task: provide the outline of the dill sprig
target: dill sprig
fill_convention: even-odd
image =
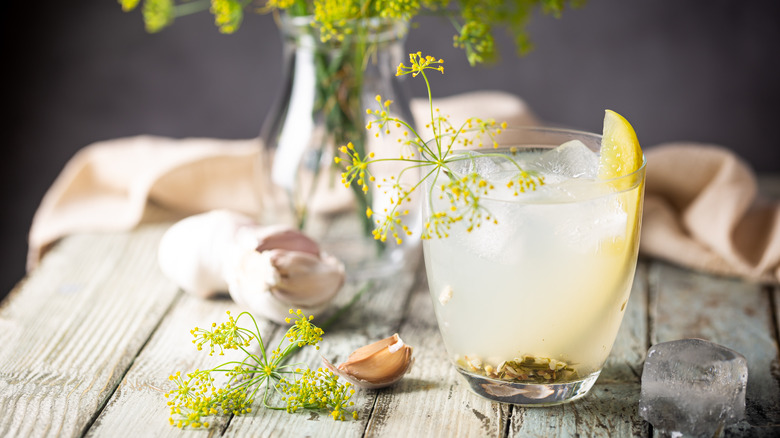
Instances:
[[[396,129],[402,130],[398,140],[402,146],[400,155],[396,158],[377,158],[374,153],[362,154],[350,143],[340,147],[341,156],[335,157],[335,162],[346,165],[341,179],[344,186],[357,185],[366,193],[371,183],[389,196],[389,204],[377,212],[368,207],[365,214],[375,220],[374,239],[385,241],[390,237],[400,244],[404,236],[412,236],[412,230],[401,220],[410,213],[405,204],[412,202],[412,193],[428,184],[429,195],[437,188],[448,201],[448,208],[436,210],[433,203],[433,196],[428,196],[430,214],[425,220],[421,238],[447,237],[452,224],[465,221],[467,232],[480,227],[484,221],[498,223],[480,199],[496,187],[476,171],[459,174],[451,168],[455,162],[475,159],[472,155],[455,152],[464,148],[489,146],[498,149],[497,137],[507,126],[492,119],[469,118],[458,126],[453,126],[448,116],[442,115],[439,109],[434,108],[430,84],[426,71],[431,70],[443,73],[443,60],[417,52],[409,55],[410,66],[400,63],[396,75],[423,76],[427,90],[431,121],[425,126],[433,131],[433,139],[426,142],[411,124],[392,115],[387,111],[392,102],[376,95],[377,109],[367,109],[367,114],[374,118],[365,128],[376,131],[376,135],[389,134]],[[510,154],[498,153],[485,153],[480,156],[506,158],[517,170],[506,186],[517,195],[545,183],[543,177],[536,172],[524,169],[511,157],[516,151],[510,148]],[[405,166],[399,173],[379,180],[372,172],[371,165],[388,161],[404,162]],[[404,174],[417,170],[421,176],[410,183],[404,183]]]
[[[234,318],[228,310],[228,320],[218,325],[214,322],[209,329],[194,328],[191,332],[198,350],[208,347],[210,356],[215,354],[224,355],[224,349],[242,350],[246,356],[242,361],[229,361],[207,370],[198,370],[184,374],[177,372],[168,377],[176,387],[165,394],[170,408],[170,424],[179,427],[206,428],[210,427],[209,417],[252,413],[254,401],[260,399],[263,407],[292,413],[302,409],[320,410],[328,409],[334,419],[343,420],[349,415],[357,419],[357,412],[352,410],[353,402],[349,400],[355,392],[350,383],[341,383],[330,370],[323,368],[313,371],[301,364],[287,363],[290,356],[299,349],[309,345],[319,349],[318,343],[322,340],[323,330],[311,323],[313,316],[306,316],[301,310],[291,311],[292,318],[287,318],[286,323],[293,323],[277,346],[269,351],[263,342],[255,319],[249,312],[243,312]],[[215,375],[223,374],[228,379],[223,385],[217,386]],[[242,317],[251,318],[249,328],[238,324]],[[257,342],[257,352],[250,348],[253,341]],[[278,405],[273,403],[274,395],[280,400]]]

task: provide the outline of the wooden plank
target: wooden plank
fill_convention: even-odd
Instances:
[[[3,305],[0,311],[0,413],[0,436],[77,436],[82,433],[111,394],[177,294],[176,288],[156,269],[156,247],[165,227],[151,226],[130,234],[92,234],[69,237],[53,249],[40,266]]]
[[[701,338],[723,345],[744,355],[748,362],[748,375],[746,416],[749,425],[760,428],[780,424],[780,388],[777,377],[778,349],[775,339],[769,295],[758,285],[697,273],[658,262],[654,264],[650,272],[651,296],[651,341],[655,343],[685,338]]]
[[[88,432],[87,436],[109,436],[120,431],[132,431],[133,435],[155,437],[194,435],[200,436],[207,435],[201,430],[181,430],[168,424],[169,411],[164,394],[175,387],[167,377],[179,370],[183,374],[199,369],[208,369],[230,360],[242,360],[241,352],[227,349],[222,356],[209,356],[207,349],[198,352],[192,342],[193,338],[189,331],[195,327],[208,327],[214,322],[219,324],[227,319],[226,310],[237,316],[241,310],[227,297],[207,300],[182,294],[170,313],[164,318],[156,332],[139,355],[102,412]],[[208,435],[217,435],[226,426],[229,417],[211,419],[212,426]],[[260,329],[265,338],[270,338],[279,326],[259,320]]]
[[[335,325],[327,329],[319,350],[305,349],[295,358],[313,368],[321,367],[321,355],[327,357],[335,364],[342,362],[353,351],[362,346],[389,336],[398,331],[414,278],[413,273],[409,273],[382,280],[375,280],[370,289],[354,306],[351,310],[343,314]],[[335,421],[330,418],[327,412],[302,412],[290,415],[284,412],[259,408],[255,414],[236,417],[232,419],[225,433],[228,436],[246,436],[261,437],[284,436],[357,437],[362,436],[370,419],[378,391],[374,390],[358,390],[353,397],[359,416],[359,420]],[[339,296],[339,304],[343,305],[347,301],[363,286],[363,282],[348,284],[347,291]],[[400,335],[406,341],[404,331]]]
[[[474,436],[504,436],[508,415],[508,406],[493,403],[472,393],[449,360],[440,335],[424,275],[424,269],[421,269],[419,282],[415,288],[405,314],[400,333],[405,342],[414,347],[415,364],[409,374],[398,384],[379,393],[366,433],[367,437],[381,436],[398,437],[418,436],[435,437]]]
[[[640,388],[638,383],[603,383],[595,385],[587,396],[572,403],[542,408],[513,408],[510,436],[523,437],[577,436],[599,437],[628,436],[648,436],[649,432],[648,426],[638,416],[638,400]]]
[[[625,315],[614,344],[601,375],[589,394],[582,399],[566,404],[552,407],[536,408],[513,407],[510,428],[510,436],[525,437],[569,436],[606,437],[617,436],[649,436],[649,426],[638,414],[638,402],[640,390],[640,375],[647,347],[647,270],[646,263],[642,262],[638,266]]]

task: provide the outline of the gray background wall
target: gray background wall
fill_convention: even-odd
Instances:
[[[95,141],[140,134],[155,134],[176,137],[204,136],[227,138],[255,137],[280,84],[280,42],[271,16],[249,15],[237,35],[218,34],[208,13],[178,19],[174,26],[156,35],[145,34],[139,12],[126,13],[112,0],[47,3],[15,2],[2,10],[3,106],[2,213],[0,297],[22,278],[29,224],[40,199],[68,159],[80,148]],[[688,140],[715,143],[731,148],[760,172],[780,172],[780,144],[777,134],[780,111],[780,2],[769,0],[591,0],[582,10],[566,11],[561,19],[538,17],[530,26],[536,50],[524,58],[515,57],[507,40],[499,40],[504,54],[498,65],[469,68],[462,53],[452,47],[450,24],[435,18],[423,18],[408,39],[407,48],[446,58],[446,76],[435,83],[437,96],[485,88],[512,91],[525,99],[542,120],[586,130],[600,130],[604,107],[614,109],[631,119],[645,148],[667,141]]]

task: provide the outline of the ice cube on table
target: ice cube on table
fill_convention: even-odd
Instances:
[[[599,164],[599,158],[597,154],[588,148],[585,144],[578,140],[570,140],[551,150],[544,153],[531,163],[533,167],[537,168],[545,173],[551,173],[571,178],[596,178]]]
[[[686,436],[713,437],[729,425],[744,419],[746,390],[748,369],[745,357],[734,351],[714,343],[699,339],[682,339],[657,344],[650,348],[643,369],[639,407],[640,415],[657,429],[675,437]]]

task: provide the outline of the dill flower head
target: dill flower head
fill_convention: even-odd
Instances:
[[[345,420],[347,415],[357,419],[357,413],[351,410],[355,403],[350,400],[355,391],[349,382],[341,383],[336,375],[326,368],[319,368],[315,371],[308,369],[298,374],[292,379],[281,379],[280,388],[287,395],[285,399],[287,412],[293,413],[301,409],[329,409],[334,420]]]
[[[217,416],[251,414],[256,399],[260,399],[264,407],[286,410],[291,413],[303,409],[328,409],[335,420],[344,420],[348,415],[357,419],[357,413],[353,411],[354,403],[349,400],[354,393],[350,383],[342,383],[328,370],[312,371],[300,364],[287,364],[288,359],[299,349],[306,346],[316,346],[322,340],[323,330],[311,323],[312,316],[291,309],[289,321],[294,323],[275,348],[267,350],[253,316],[245,311],[234,318],[228,311],[228,320],[219,324],[213,323],[210,330],[195,328],[191,331],[195,338],[194,342],[200,351],[203,345],[210,346],[210,355],[217,351],[223,354],[222,349],[234,349],[243,351],[247,356],[241,361],[230,361],[206,370],[197,370],[184,374],[178,370],[168,378],[175,386],[165,394],[170,411],[169,423],[177,427],[206,428],[210,427],[209,419]],[[239,322],[243,318],[249,318],[252,322],[247,327]],[[273,403],[275,398],[285,406],[277,406]],[[223,384],[216,385],[218,374]]]
[[[211,0],[211,6],[210,11],[214,16],[215,22],[221,33],[225,33],[227,34],[234,33],[240,26],[243,19],[243,15],[244,2],[236,0]]]
[[[122,7],[123,11],[127,12],[128,11],[132,10],[137,6],[140,1],[141,0],[119,0],[119,2]]]
[[[457,162],[472,159],[470,154],[454,153],[455,149],[488,147],[495,150],[499,146],[497,138],[506,128],[506,124],[490,119],[470,118],[457,127],[433,105],[427,71],[445,72],[442,59],[416,52],[409,55],[409,65],[402,63],[397,68],[397,75],[423,76],[428,92],[431,120],[426,126],[433,130],[433,140],[425,141],[410,123],[390,115],[388,108],[393,103],[376,95],[377,108],[365,110],[373,118],[365,127],[377,135],[388,134],[395,129],[403,129],[399,140],[406,149],[396,158],[376,158],[373,153],[362,154],[350,143],[340,148],[341,156],[335,157],[335,162],[343,165],[342,182],[345,186],[358,185],[365,194],[371,184],[388,196],[389,204],[381,207],[367,208],[366,216],[375,220],[374,238],[384,242],[389,238],[400,244],[405,236],[411,236],[412,232],[402,219],[410,213],[405,204],[412,201],[412,193],[421,188],[428,190],[431,196],[434,188],[440,189],[442,199],[446,197],[449,207],[438,211],[429,204],[433,212],[425,219],[421,235],[423,239],[447,237],[452,226],[456,223],[465,222],[467,232],[481,227],[483,222],[497,222],[493,215],[485,208],[482,199],[496,187],[475,171],[460,175],[452,169]],[[515,194],[534,189],[544,183],[543,178],[535,172],[524,169],[510,157],[514,152],[508,155],[490,152],[482,155],[501,157],[509,160],[517,170],[509,183]],[[397,175],[379,178],[372,173],[372,165],[381,161],[399,161],[407,166]],[[412,169],[420,170],[422,177],[412,183],[402,183],[404,174]]]
[[[254,335],[246,330],[243,330],[237,327],[235,318],[227,312],[229,319],[219,325],[213,323],[210,330],[196,327],[190,331],[195,339],[192,341],[200,351],[203,345],[207,344],[210,349],[210,355],[214,354],[216,348],[219,352],[219,355],[223,355],[224,349],[237,349],[241,347],[248,347]]]
[[[317,344],[322,340],[323,330],[320,328],[312,324],[313,315],[307,316],[299,309],[294,312],[290,308],[290,313],[298,316],[293,325],[284,336],[292,343],[300,347],[307,345],[316,346],[318,350]],[[291,318],[287,318],[285,322],[289,323],[292,321]]]
[[[149,33],[153,33],[158,32],[173,22],[175,14],[173,0],[145,0],[143,5],[142,12],[146,28]],[[139,3],[135,0],[135,4],[128,2],[123,3],[123,7],[127,7],[133,8]]]
[[[435,57],[429,55],[423,56],[421,52],[414,53],[410,53],[409,56],[410,66],[406,66],[403,62],[398,66],[396,76],[399,76],[412,73],[413,78],[427,69],[436,70],[444,74],[443,64],[443,60],[434,58]]]

